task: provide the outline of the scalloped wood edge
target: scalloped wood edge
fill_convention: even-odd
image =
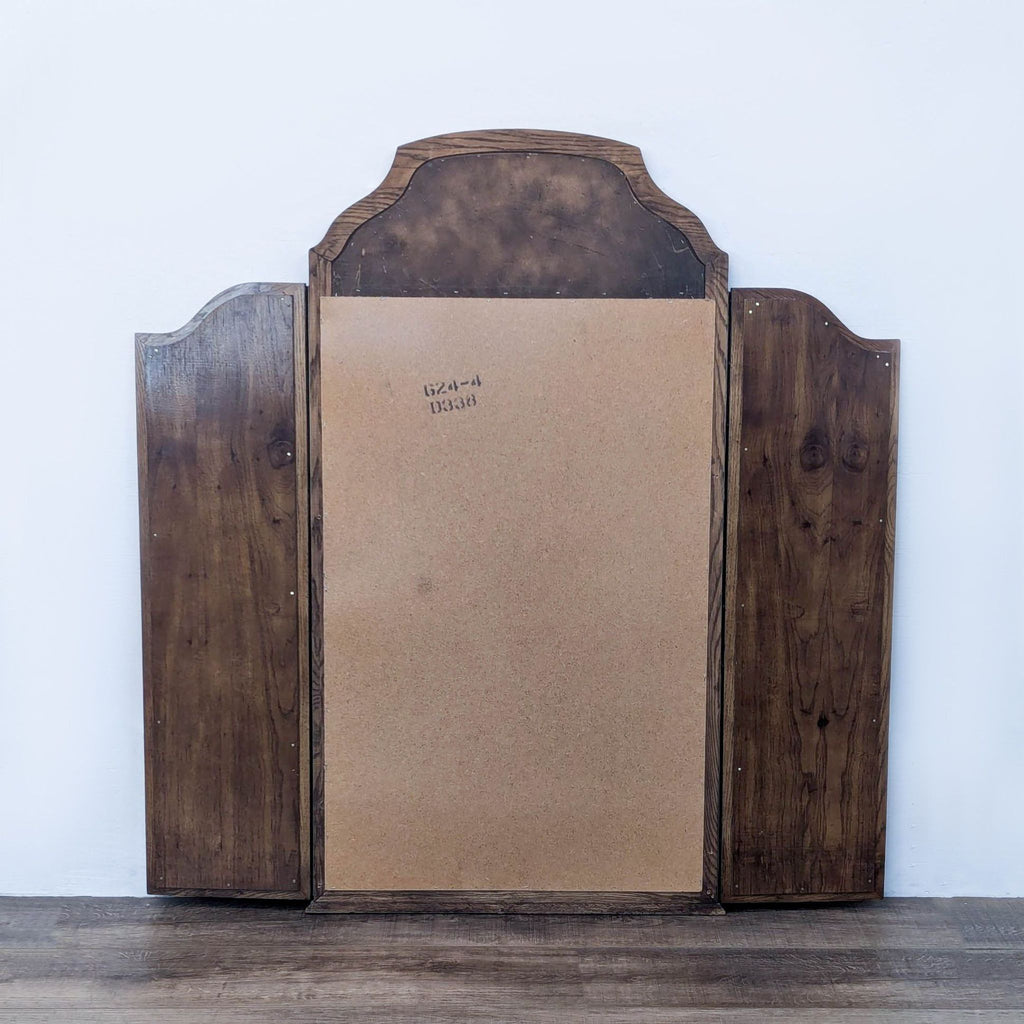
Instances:
[[[281,283],[247,282],[232,286],[220,292],[203,305],[188,322],[175,330],[166,333],[152,332],[136,333],[135,339],[138,346],[165,346],[179,343],[187,338],[214,312],[222,306],[241,296],[257,294],[277,293],[301,297],[305,285],[298,283]]]
[[[611,163],[624,174],[638,202],[647,209],[682,231],[692,246],[697,257],[706,268],[720,268],[727,255],[715,245],[700,219],[688,209],[666,195],[651,179],[639,148],[619,141],[589,135],[543,130],[499,129],[447,134],[421,139],[398,147],[391,167],[381,184],[368,195],[342,212],[332,223],[322,240],[310,252],[331,262],[337,258],[355,229],[399,200],[417,169],[429,160],[450,156],[497,152],[523,152],[548,153],[595,158]]]
[[[732,294],[737,297],[749,297],[754,300],[760,298],[785,299],[803,303],[818,311],[825,326],[834,326],[846,340],[866,350],[882,354],[899,352],[900,343],[899,339],[867,339],[855,333],[840,320],[824,302],[812,295],[800,290],[785,288],[744,287],[732,289]]]

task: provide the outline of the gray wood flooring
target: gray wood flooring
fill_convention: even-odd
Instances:
[[[803,1022],[943,1024],[955,1022],[1024,1022],[1024,900],[966,899],[890,899],[874,904],[733,911],[722,917],[350,916],[304,915],[301,906],[196,900],[0,898],[0,1024],[122,1024],[126,1022],[223,1024],[381,1022],[505,1022],[663,1024],[670,1022]]]

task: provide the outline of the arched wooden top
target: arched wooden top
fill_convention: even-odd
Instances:
[[[552,297],[565,294],[634,297],[724,297],[727,286],[727,257],[693,213],[664,194],[652,181],[638,148],[611,139],[552,131],[496,130],[437,136],[400,146],[387,177],[375,191],[343,212],[311,252],[311,281],[318,294],[460,294]],[[471,165],[463,157],[498,157]],[[397,279],[404,271],[410,279],[404,288]]]
[[[771,302],[777,310],[789,308],[793,317],[799,315],[808,318],[812,327],[830,328],[848,344],[877,355],[898,354],[900,343],[898,339],[868,339],[860,336],[847,327],[821,300],[800,290],[777,288],[744,288],[733,290],[734,306],[733,316],[755,316],[759,312],[761,301]],[[793,335],[794,339],[803,336]]]
[[[220,308],[242,297],[265,294],[278,294],[283,298],[302,299],[304,288],[302,284],[282,283],[247,282],[230,287],[219,293],[202,306],[187,323],[173,331],[164,333],[158,332],[136,333],[136,344],[141,348],[162,348],[180,343],[193,335],[202,323]]]

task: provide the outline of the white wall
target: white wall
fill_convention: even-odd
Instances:
[[[897,577],[892,695],[888,893],[1024,895],[1024,741],[1022,497],[1022,97],[1020,4],[953,0],[749,0],[623,3],[338,3],[331,0],[57,0],[5,0],[0,14],[3,415],[0,526],[0,892],[20,894],[143,894],[144,828],[132,333],[176,329],[215,293],[237,281],[304,281],[307,252],[339,211],[377,186],[398,143],[441,132],[486,127],[541,127],[605,135],[639,144],[661,188],[694,210],[731,257],[733,285],[787,286],[813,292],[860,335],[903,339]]]

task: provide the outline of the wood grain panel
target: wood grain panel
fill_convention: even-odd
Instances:
[[[732,364],[723,807],[723,901],[760,900],[855,899],[882,895],[896,463],[898,342],[861,340],[812,297],[794,291],[741,289],[732,292]]]
[[[542,298],[631,296],[711,298],[717,304],[711,485],[706,752],[705,846],[702,897],[713,902],[718,896],[721,793],[721,713],[723,632],[726,384],[728,359],[728,257],[713,241],[699,218],[663,193],[650,178],[639,149],[611,139],[549,131],[497,130],[438,136],[401,146],[382,185],[336,218],[320,243],[310,251],[309,336],[310,439],[310,563],[313,869],[313,892],[323,895],[323,759],[322,486],[320,456],[320,297],[340,294],[424,296],[446,294]],[[440,238],[450,213],[459,230]],[[408,229],[400,222],[407,203],[414,222]],[[591,894],[581,894],[578,903],[585,910]],[[637,231],[644,244],[634,245],[629,236]],[[364,229],[367,246],[355,239]]]
[[[302,285],[245,284],[220,294],[177,333],[137,335],[137,362],[146,758],[148,884],[150,893],[295,898],[308,895],[307,705],[305,291]]]

